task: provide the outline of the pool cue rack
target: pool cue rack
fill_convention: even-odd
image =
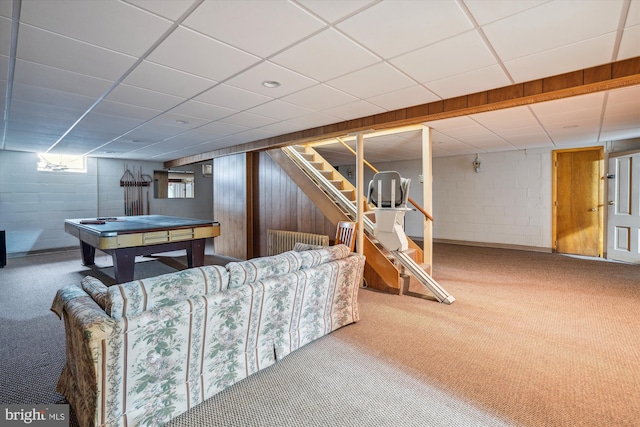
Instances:
[[[152,180],[151,176],[142,173],[142,168],[135,174],[129,170],[128,166],[125,164],[125,170],[120,180],[120,187],[124,187],[124,215],[129,216],[144,215],[145,213],[143,198],[143,187],[150,187]],[[147,216],[150,212],[149,199],[149,189],[147,188],[146,191],[146,196]]]

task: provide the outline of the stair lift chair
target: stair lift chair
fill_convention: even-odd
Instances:
[[[374,235],[389,251],[403,251],[408,249],[408,241],[404,229],[404,216],[407,210],[411,210],[407,206],[407,202],[409,195],[410,179],[402,178],[397,171],[383,171],[375,174],[369,185],[367,201],[376,206],[374,209],[376,220],[374,231]]]

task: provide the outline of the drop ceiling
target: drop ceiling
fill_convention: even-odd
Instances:
[[[3,115],[0,149],[160,161],[166,161],[311,128],[523,82],[640,56],[640,0],[409,0],[282,1],[158,0],[0,0],[0,103]],[[550,147],[572,147],[640,137],[640,85],[558,100],[424,123],[433,129],[434,157]],[[368,140],[365,150],[370,161],[414,159],[421,148],[415,131]],[[277,88],[262,86],[265,81],[280,82]]]

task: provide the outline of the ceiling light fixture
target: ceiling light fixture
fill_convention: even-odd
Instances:
[[[188,121],[184,120],[176,120],[174,121],[178,124],[184,125],[189,123]]]
[[[281,86],[281,83],[277,81],[265,80],[267,81],[263,81],[262,84],[264,87],[271,88],[276,88]]]

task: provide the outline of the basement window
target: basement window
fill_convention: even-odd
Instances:
[[[47,172],[69,172],[86,173],[86,160],[85,156],[70,155],[43,153],[38,153],[38,163],[37,170]]]

